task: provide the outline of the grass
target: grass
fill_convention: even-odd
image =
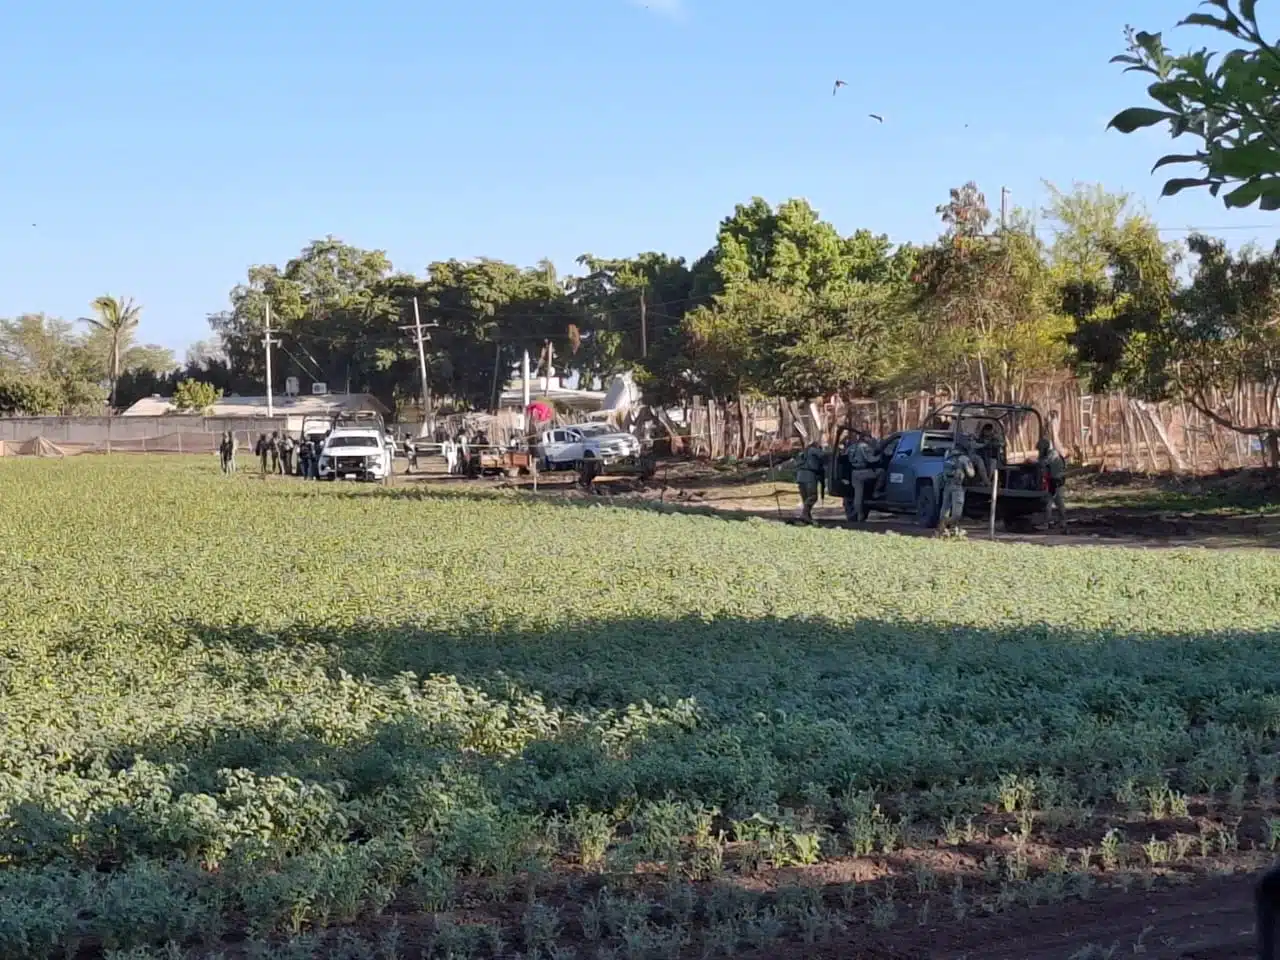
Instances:
[[[1280,515],[1280,487],[1275,476],[1267,471],[1255,469],[1194,476],[1167,475],[1149,476],[1121,472],[1105,474],[1094,471],[1077,471],[1068,481],[1068,495],[1071,506],[1108,510],[1126,510],[1165,513],[1194,514],[1209,517],[1226,517],[1243,514],[1273,516]]]
[[[1241,811],[1270,808],[1280,765],[1280,560],[1262,554],[1064,549],[867,535],[520,499],[222,476],[203,458],[0,461],[0,944],[3,957],[60,956],[76,948],[134,956],[298,955],[349,948],[353,956],[492,956],[515,946],[532,956],[587,943],[628,956],[672,955],[899,930],[923,910],[955,918],[1088,893],[1099,877],[1167,872],[1274,841],[1270,825],[1241,826]],[[877,863],[877,885],[761,899],[733,884],[748,877],[862,860]],[[938,879],[921,856],[957,850],[968,867]],[[420,939],[394,946],[399,920],[434,915]]]

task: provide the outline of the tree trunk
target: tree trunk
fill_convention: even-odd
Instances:
[[[740,434],[739,441],[738,458],[743,459],[747,456],[748,446],[748,419],[746,403],[741,393],[737,399],[739,422],[739,430]]]
[[[112,343],[111,382],[109,416],[113,415],[116,405],[118,374],[119,376],[119,351],[118,353],[119,340],[118,335],[113,334]]]
[[[1280,432],[1271,432],[1266,435],[1265,440],[1265,447],[1267,452],[1268,466],[1271,471],[1280,471]]]

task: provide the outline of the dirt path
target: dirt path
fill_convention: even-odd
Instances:
[[[424,485],[456,489],[515,489],[540,497],[577,502],[602,502],[624,507],[660,504],[673,509],[719,514],[732,519],[758,518],[785,523],[795,522],[801,504],[792,484],[762,482],[740,483],[701,465],[680,464],[646,484],[624,478],[599,481],[590,493],[581,489],[571,474],[561,474],[541,477],[536,494],[529,479],[510,481],[502,478],[466,480],[433,471],[411,477],[396,476],[395,486]],[[1120,546],[1154,548],[1280,549],[1280,515],[1246,511],[1198,513],[1069,505],[1068,532],[1009,533],[997,528],[997,539],[1004,542],[1022,542],[1053,546]],[[933,531],[919,528],[908,518],[874,514],[861,529],[871,532],[913,536],[933,536]],[[839,500],[831,499],[813,511],[817,525],[834,529],[847,527]],[[965,523],[968,537],[986,540],[989,526],[978,522]]]

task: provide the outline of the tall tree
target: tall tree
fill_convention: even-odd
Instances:
[[[12,320],[0,320],[0,372],[28,382],[35,382],[38,389],[34,396],[58,398],[57,409],[52,411],[71,415],[100,413],[105,397],[100,384],[106,380],[105,352],[87,349],[85,341],[68,322],[40,314],[27,314]]]
[[[1172,349],[1165,366],[1171,369],[1180,396],[1214,421],[1236,432],[1259,438],[1264,443],[1272,468],[1280,467],[1280,330],[1280,244],[1267,253],[1249,246],[1233,255],[1221,241],[1193,233],[1187,245],[1197,259],[1190,285],[1177,297],[1177,315],[1169,335]],[[1262,388],[1262,402],[1250,405],[1251,417],[1228,401],[1241,388]]]
[[[694,362],[696,376],[710,383],[725,383],[725,371],[701,368],[709,356],[707,330],[717,330],[742,351],[749,340],[750,369],[745,369],[735,390],[805,399],[837,393],[854,394],[872,391],[894,373],[906,306],[902,296],[917,254],[908,247],[894,251],[889,239],[862,229],[845,238],[804,200],[787,200],[775,209],[756,197],[721,222],[715,247],[694,266],[693,297],[712,297],[712,304],[691,315],[690,332],[697,334],[686,357]]]
[[[1061,298],[1061,308],[1075,323],[1069,338],[1078,371],[1089,378],[1094,390],[1122,389],[1152,399],[1165,395],[1169,387],[1168,374],[1147,355],[1159,350],[1177,290],[1178,246],[1161,240],[1157,226],[1144,211],[1134,208],[1128,195],[1109,193],[1099,185],[1076,184],[1069,194],[1050,185],[1050,201],[1043,214],[1057,227],[1048,254],[1053,277]]]
[[[108,342],[108,376],[110,387],[110,406],[113,411],[116,406],[116,389],[121,370],[121,355],[131,344],[140,320],[141,308],[128,298],[119,298],[105,295],[97,298],[91,304],[95,316],[83,318],[91,327],[102,332]]]
[[[983,195],[972,181],[951,191],[949,202],[936,208],[945,228],[938,242],[921,252],[917,272],[918,347],[911,362],[916,376],[933,379],[919,384],[928,388],[939,382],[951,383],[958,393],[970,388],[984,399],[1012,398],[1028,375],[1058,368],[1064,356],[1069,323],[1055,308],[1055,296],[1042,245],[1018,212],[1013,224],[994,233],[988,232],[991,215]]]
[[[1280,55],[1280,47],[1264,38],[1256,16],[1257,0],[1210,0],[1200,5],[1215,8],[1219,14],[1197,12],[1186,17],[1178,24],[1211,28],[1239,41],[1240,45],[1221,55],[1202,49],[1178,56],[1164,45],[1162,34],[1127,30],[1128,52],[1112,59],[1126,65],[1126,71],[1145,75],[1153,79],[1146,91],[1157,106],[1133,107],[1118,113],[1108,126],[1124,133],[1166,124],[1172,138],[1198,140],[1194,152],[1168,154],[1157,161],[1153,170],[1172,165],[1190,165],[1198,175],[1170,178],[1164,185],[1163,196],[1175,195],[1185,189],[1207,187],[1213,196],[1230,187],[1223,197],[1226,207],[1248,207],[1256,203],[1263,210],[1280,210]]]
[[[605,259],[586,254],[579,257],[577,263],[588,271],[584,276],[570,279],[568,291],[581,318],[578,322],[580,341],[573,351],[574,367],[587,375],[605,377],[623,370],[645,365],[651,351],[668,332],[676,330],[688,308],[693,279],[684,259],[648,251],[631,258]]]

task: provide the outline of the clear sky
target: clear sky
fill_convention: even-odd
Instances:
[[[529,264],[546,255],[565,273],[580,252],[621,256],[652,248],[694,258],[710,246],[719,220],[752,195],[807,198],[846,234],[865,226],[899,240],[927,240],[939,231],[934,209],[952,187],[974,178],[996,208],[1002,184],[1017,205],[1041,204],[1042,182],[1096,181],[1143,196],[1163,227],[1268,225],[1228,234],[1271,244],[1280,234],[1280,216],[1227,210],[1205,194],[1158,201],[1160,180],[1148,171],[1170,141],[1160,133],[1124,137],[1103,129],[1114,112],[1143,101],[1142,84],[1106,61],[1123,47],[1123,26],[1168,30],[1195,0],[997,0],[881,2],[854,0],[367,0],[363,3],[131,0],[109,3],[49,1],[8,6],[0,37],[0,316],[39,311],[74,319],[102,292],[133,296],[144,306],[141,338],[177,349],[207,335],[207,320],[253,263],[283,263],[311,240],[331,233],[352,244],[385,249],[399,268],[420,273],[434,258],[489,256]],[[1188,28],[1172,34],[1179,46],[1218,41]],[[832,97],[836,77],[849,84]]]

